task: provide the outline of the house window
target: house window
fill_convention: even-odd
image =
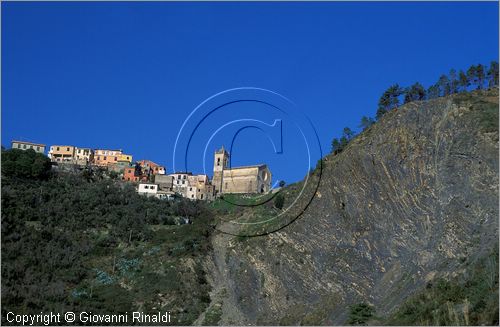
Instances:
[[[114,161],[117,161],[117,157],[116,158],[115,156]]]
[[[184,174],[183,179],[186,179],[186,175],[185,176]]]
[[[40,151],[40,147],[38,145],[37,147],[37,151]]]
[[[105,156],[104,155],[103,160],[106,160],[107,157]]]
[[[228,183],[225,183],[225,189],[229,188],[228,187]]]
[[[58,151],[61,149],[58,147],[55,149]]]
[[[185,184],[185,181],[183,179],[182,184]]]
[[[217,164],[219,167],[220,163],[220,158],[217,158]]]
[[[189,190],[192,191],[192,187],[191,186]]]
[[[30,149],[33,149],[33,147],[34,146],[30,145]]]
[[[201,199],[203,199],[203,194],[201,194]]]
[[[98,155],[97,160],[100,160],[100,156],[99,157]]]
[[[181,179],[181,175],[178,175],[178,179]]]
[[[191,195],[191,198],[194,198],[194,195]]]
[[[24,143],[23,148],[24,149],[26,149],[26,145]]]
[[[177,180],[177,184],[180,184],[179,180],[178,182]]]
[[[67,147],[67,151],[70,151],[70,149],[71,148]]]

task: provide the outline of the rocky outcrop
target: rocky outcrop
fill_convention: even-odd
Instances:
[[[463,259],[471,260],[490,250],[498,241],[498,88],[408,104],[386,114],[381,120],[354,139],[341,154],[325,156],[319,189],[314,199],[300,219],[284,229],[266,236],[244,239],[218,234],[213,237],[214,259],[209,262],[214,293],[222,306],[221,324],[345,324],[349,304],[368,302],[376,307],[378,314],[388,314],[412,293],[437,277],[452,276],[464,269]],[[283,193],[293,194],[293,185]]]

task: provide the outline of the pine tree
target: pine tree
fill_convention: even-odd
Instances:
[[[477,66],[473,65],[468,68],[466,75],[467,73],[467,78],[469,82],[469,85],[477,85],[477,78],[476,71],[476,67]]]
[[[405,94],[404,103],[408,103],[413,101],[417,101],[425,99],[426,93],[425,89],[424,88],[420,83],[417,82],[405,90]]]
[[[441,75],[439,79],[437,84],[439,88],[439,92],[440,96],[446,96],[450,94],[451,94],[450,81],[447,75]]]
[[[435,85],[430,86],[427,91],[427,99],[434,99],[439,97],[440,95],[440,89],[438,85],[437,84],[433,84]]]
[[[470,84],[470,82],[467,76],[462,69],[461,71],[460,69],[458,80],[458,85],[460,89],[462,92],[466,92],[468,87]]]
[[[498,62],[494,61],[493,60],[490,64],[490,66],[487,73],[488,83],[489,87],[499,86],[499,67]]]
[[[341,151],[341,144],[339,140],[340,139],[334,138],[332,141],[332,151],[334,154],[340,151]]]
[[[485,78],[485,70],[483,65],[482,64],[478,64],[476,67],[476,76],[478,85],[478,89],[483,89]]]
[[[344,127],[343,131],[343,135],[349,142],[355,135],[355,133],[348,127]]]
[[[395,108],[399,105],[399,97],[403,93],[403,89],[397,84],[394,84],[387,89],[383,94],[379,100],[377,114],[377,119],[379,119],[388,111]]]
[[[365,130],[370,127],[370,126],[374,124],[374,119],[366,116],[363,116],[361,119],[359,127]]]
[[[457,74],[455,69],[451,69],[449,73],[449,86],[450,94],[454,94],[458,92],[458,83]]]

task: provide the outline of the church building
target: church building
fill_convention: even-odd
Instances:
[[[215,192],[219,194],[230,193],[265,193],[271,190],[271,182],[272,176],[270,171],[266,164],[253,165],[249,166],[233,167],[228,166],[230,154],[223,147],[215,152],[214,161],[214,172],[212,182],[215,188]]]

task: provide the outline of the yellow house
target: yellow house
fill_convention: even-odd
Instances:
[[[54,145],[50,147],[49,156],[49,158],[54,162],[74,162],[75,148],[74,146],[64,145]]]
[[[126,154],[122,154],[118,156],[118,161],[119,161],[126,162],[124,161],[131,163],[132,161],[132,157],[133,159],[132,155]]]

